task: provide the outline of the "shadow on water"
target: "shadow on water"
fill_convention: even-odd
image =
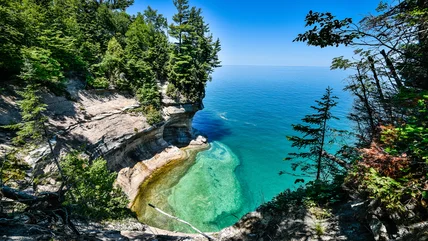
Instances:
[[[226,125],[226,121],[222,119],[214,113],[206,111],[201,111],[196,114],[193,121],[193,127],[208,137],[209,141],[221,141],[225,137],[232,134],[231,128]]]

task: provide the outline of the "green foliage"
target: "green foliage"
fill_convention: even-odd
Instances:
[[[115,188],[114,184],[117,174],[108,171],[106,162],[104,159],[100,158],[90,161],[88,159],[80,157],[77,152],[72,152],[67,155],[62,162],[62,168],[68,182],[72,188],[67,192],[66,203],[75,206],[74,210],[79,214],[85,217],[96,220],[126,217],[129,213],[126,207],[128,201],[126,197],[119,188]],[[71,199],[71,193],[75,200]]]
[[[358,33],[351,33],[343,34],[342,28],[343,30],[353,23],[351,18],[347,18],[340,20],[336,19],[330,12],[322,13],[310,11],[307,15],[305,21],[307,26],[315,26],[310,30],[303,34],[299,34],[297,38],[292,41],[299,41],[306,42],[310,45],[318,46],[322,48],[329,46],[338,46],[341,44],[348,45],[352,43],[353,39],[359,37]]]
[[[126,46],[125,50],[127,62],[126,64],[127,68],[128,77],[132,80],[132,89],[136,91],[141,88],[142,88],[145,83],[154,83],[156,75],[155,71],[153,68],[153,63],[148,58],[152,43],[155,33],[152,27],[146,24],[142,15],[138,14],[134,22],[130,26],[126,34]]]
[[[390,153],[397,153],[399,154],[404,153],[417,160],[422,160],[428,163],[428,96],[427,92],[421,92],[413,93],[405,92],[398,96],[399,100],[404,101],[408,103],[407,109],[411,114],[405,123],[400,126],[393,129],[385,129],[382,136],[384,137],[384,143],[387,144],[387,148]],[[393,137],[386,140],[386,137],[391,137],[391,132],[395,133]]]
[[[315,231],[316,235],[320,236],[323,235],[324,235],[325,231],[325,230],[321,223],[320,222],[316,222],[315,225]]]
[[[18,6],[17,2],[13,1],[1,1],[0,4],[0,54],[0,73],[3,73],[3,76],[8,76],[12,73],[19,73],[20,63],[20,48],[25,34],[21,31],[21,27],[24,23],[20,15],[16,14],[16,9]]]
[[[374,168],[370,168],[368,173],[365,175],[366,177],[362,184],[365,185],[371,196],[371,198],[378,199],[383,203],[388,210],[393,211],[397,211],[404,212],[406,209],[401,201],[405,193],[404,186],[399,182],[389,177],[381,176],[379,174]]]
[[[287,211],[296,207],[304,205],[309,208],[315,205],[334,205],[347,199],[347,195],[341,186],[344,179],[344,175],[336,175],[332,181],[328,181],[318,180],[308,182],[305,186],[302,186],[293,191],[288,189],[274,197],[272,201],[269,202],[262,205],[261,208],[266,210],[270,210],[274,212],[279,211]]]
[[[16,150],[7,154],[1,159],[0,164],[0,171],[1,183],[4,185],[12,186],[13,188],[18,181],[22,181],[26,176],[26,171],[30,168],[28,164],[24,161],[16,157]]]
[[[177,96],[177,91],[178,91],[174,84],[170,83],[167,86],[166,93],[169,97],[176,98]]]
[[[63,80],[63,76],[60,65],[55,59],[51,57],[51,52],[45,49],[37,47],[32,47],[30,48],[22,48],[22,54],[24,63],[20,73],[19,77],[27,83],[40,84],[49,87],[53,90],[60,88]]]
[[[201,9],[191,8],[186,0],[173,1],[179,12],[174,18],[175,24],[168,26],[167,19],[155,10],[149,7],[143,12],[131,17],[124,9],[132,4],[133,0],[107,1],[102,2],[92,1],[68,0],[46,1],[28,0],[22,1],[8,0],[0,2],[0,56],[0,72],[7,81],[20,79],[27,83],[37,84],[47,87],[55,93],[60,94],[64,76],[71,75],[86,78],[88,86],[99,89],[112,88],[131,91],[137,95],[141,95],[141,89],[148,89],[145,85],[152,85],[158,82],[162,83],[166,81],[173,83],[179,92],[189,100],[196,101],[204,97],[204,88],[214,68],[219,66],[217,54],[220,50],[219,40],[214,41],[201,15]],[[179,45],[173,46],[168,40],[167,32],[170,31],[172,37],[179,39]],[[154,100],[149,103],[158,109],[157,96],[153,94]],[[143,102],[148,102],[146,94]]]
[[[160,102],[161,102],[160,94],[156,85],[157,84],[147,83],[142,86],[142,87],[138,89],[136,94],[140,102],[143,106],[150,106],[150,105],[157,109],[159,109],[161,104]]]
[[[178,40],[174,48],[169,63],[169,80],[178,90],[184,97],[191,101],[195,101],[202,100],[205,95],[205,88],[206,82],[210,80],[210,75],[215,68],[220,66],[220,62],[217,55],[221,48],[219,40],[214,41],[212,35],[210,35],[208,26],[204,21],[201,15],[201,10],[194,7],[190,8],[187,0],[175,0],[174,3],[178,11],[173,17],[174,24],[170,24],[170,35]]]
[[[96,89],[108,89],[109,85],[109,82],[107,78],[103,77],[98,77],[94,78],[92,77],[88,77],[87,79],[87,83],[91,86]]]
[[[304,148],[304,152],[294,153],[289,153],[289,157],[284,160],[293,160],[297,159],[297,162],[293,163],[293,169],[296,170],[299,165],[302,171],[311,173],[314,168],[316,172],[316,180],[320,179],[323,172],[325,178],[327,178],[326,172],[327,168],[326,162],[328,161],[322,154],[326,145],[329,131],[330,132],[334,130],[327,125],[327,122],[331,119],[339,119],[331,114],[331,109],[337,105],[336,96],[332,96],[332,90],[329,86],[321,99],[322,100],[316,100],[317,106],[311,106],[316,112],[315,114],[307,115],[301,120],[307,125],[301,124],[292,124],[293,130],[294,130],[303,134],[303,137],[299,136],[287,136],[287,139],[292,142],[292,147],[296,147],[299,149]]]
[[[144,113],[146,117],[147,121],[148,124],[152,125],[157,124],[163,121],[162,115],[161,114],[159,110],[150,105],[144,108]]]
[[[38,85],[28,85],[24,90],[19,92],[19,93],[23,99],[18,102],[21,111],[22,121],[21,123],[16,124],[8,126],[8,128],[17,129],[16,136],[13,140],[14,143],[18,145],[26,144],[29,139],[36,142],[41,142],[43,138],[44,132],[44,124],[48,119],[42,114],[46,109],[46,104],[42,103],[41,98],[37,93]]]
[[[125,60],[124,61],[125,56],[124,51],[119,43],[114,36],[108,43],[107,50],[101,62],[97,67],[99,67],[99,74],[105,75],[98,77],[99,80],[95,83],[101,83],[105,82],[103,77],[107,79],[109,83],[119,89],[125,89],[129,88],[129,84],[127,80],[122,76],[122,72],[124,68]]]

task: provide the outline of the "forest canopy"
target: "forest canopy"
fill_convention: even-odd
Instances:
[[[190,101],[200,101],[204,96],[204,88],[214,68],[220,65],[217,54],[220,50],[220,43],[210,33],[208,25],[204,21],[201,9],[190,7],[187,0],[173,0],[177,13],[170,24],[165,17],[150,7],[133,17],[124,10],[132,4],[133,0],[107,1],[65,0],[46,1],[26,0],[22,1],[6,0],[0,2],[0,74],[3,82],[11,81],[21,86],[35,84],[60,94],[66,77],[76,76],[84,80],[90,88],[111,88],[130,91],[148,105],[159,108],[159,91],[156,83],[170,82],[170,95],[186,98]],[[176,41],[170,42],[168,36]]]
[[[66,90],[67,79],[82,81],[87,89],[108,89],[115,93],[119,91],[132,94],[142,104],[134,111],[142,111],[148,124],[153,125],[163,121],[161,87],[168,87],[166,93],[178,103],[200,103],[205,95],[205,86],[215,68],[221,66],[217,55],[220,50],[219,39],[214,39],[203,17],[201,9],[190,6],[188,0],[173,0],[172,4],[178,9],[171,23],[161,14],[150,6],[135,15],[127,14],[126,9],[133,4],[133,0],[52,0],[1,0],[0,5],[0,94],[11,95],[20,111],[20,120],[0,127],[0,131],[12,133],[5,154],[0,163],[0,216],[16,213],[4,207],[4,198],[13,200],[13,211],[16,203],[26,204],[25,213],[37,219],[61,219],[74,233],[79,234],[70,219],[70,209],[75,214],[95,220],[123,218],[130,214],[126,206],[128,200],[114,183],[118,175],[107,169],[107,161],[100,157],[93,160],[87,155],[80,153],[88,143],[82,140],[78,150],[69,149],[61,156],[53,149],[57,136],[49,120],[44,96],[48,93],[63,97],[71,101],[75,101]],[[46,144],[50,151],[44,158],[56,167],[38,175],[23,159],[28,152]],[[59,188],[58,192],[28,193],[31,185],[35,191],[37,186],[46,184],[51,177]]]

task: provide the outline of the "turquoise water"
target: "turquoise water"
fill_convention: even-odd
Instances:
[[[213,141],[209,150],[198,153],[195,164],[189,170],[186,175],[182,177],[178,184],[173,187],[171,194],[168,198],[168,204],[175,210],[175,215],[185,220],[189,220],[194,225],[206,231],[215,231],[220,227],[229,225],[236,221],[236,216],[230,214],[239,214],[243,208],[244,200],[240,184],[234,171],[239,164],[239,158],[225,145],[219,142]]]
[[[298,187],[294,183],[296,177],[292,175],[277,175],[280,170],[291,171],[289,163],[282,160],[293,150],[285,135],[295,135],[291,128],[291,124],[299,123],[300,119],[311,112],[310,106],[323,95],[327,86],[332,87],[335,95],[339,97],[339,104],[333,112],[342,120],[332,122],[333,126],[340,129],[349,129],[349,122],[345,117],[351,107],[352,101],[348,93],[342,91],[344,84],[343,80],[349,73],[331,70],[321,67],[269,67],[247,66],[225,66],[216,70],[213,76],[213,81],[208,84],[204,101],[205,109],[196,113],[192,125],[206,135],[212,144],[211,148],[198,154],[195,163],[172,189],[168,202],[177,216],[190,222],[203,231],[216,231],[237,221],[242,215],[253,210],[285,189]]]

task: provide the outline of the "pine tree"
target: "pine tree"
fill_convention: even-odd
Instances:
[[[287,160],[298,159],[297,163],[293,163],[293,167],[294,171],[298,166],[301,166],[302,171],[307,171],[311,172],[315,167],[316,173],[316,179],[319,180],[324,170],[323,161],[323,154],[329,132],[333,129],[328,126],[328,121],[332,119],[339,119],[331,114],[331,109],[339,103],[335,100],[339,98],[332,95],[332,88],[328,87],[321,100],[316,100],[317,106],[310,106],[316,112],[310,115],[306,115],[302,120],[305,124],[292,124],[293,130],[302,133],[304,136],[287,136],[287,139],[292,142],[292,147],[296,147],[300,150],[304,147],[304,151],[297,153],[288,153],[289,157],[285,158]]]
[[[144,12],[144,17],[146,24],[150,27],[149,38],[149,42],[148,40],[149,47],[147,52],[147,56],[146,60],[155,74],[158,81],[165,81],[167,78],[167,68],[170,55],[170,46],[167,35],[166,36],[168,26],[167,24],[167,20],[162,14],[158,14],[157,11],[149,7]]]
[[[149,54],[149,50],[151,47],[152,40],[154,33],[151,28],[144,20],[144,15],[138,14],[134,22],[130,26],[126,34],[126,46],[125,50],[126,60],[127,78],[133,81],[131,83],[132,90],[136,91],[144,85],[144,83],[154,83],[155,79],[155,74],[153,70],[153,63],[150,63],[148,58]]]
[[[125,54],[119,42],[118,42],[114,36],[108,43],[108,48],[104,56],[102,61],[99,65],[101,72],[104,73],[111,84],[120,89],[125,89],[129,87],[129,83],[127,81],[121,73],[124,68],[124,60]]]
[[[24,90],[19,92],[19,93],[23,99],[18,103],[21,110],[22,122],[14,125],[8,126],[12,129],[18,129],[16,136],[13,140],[14,143],[18,145],[25,144],[29,139],[37,143],[43,142],[44,130],[44,124],[48,119],[42,114],[46,109],[47,105],[42,102],[40,97],[37,93],[38,85],[28,85]]]
[[[174,0],[173,2],[178,12],[173,16],[173,21],[177,24],[171,24],[170,27],[170,35],[175,38],[178,39],[178,50],[180,51],[181,46],[183,37],[183,35],[189,31],[189,25],[187,24],[190,16],[189,5],[188,0]]]
[[[217,55],[220,50],[220,45],[219,41],[213,41],[213,37],[210,33],[208,25],[204,21],[200,9],[193,7],[190,10],[186,0],[177,0],[175,2],[178,12],[173,18],[175,24],[171,24],[170,29],[170,35],[178,40],[171,56],[169,65],[170,69],[169,77],[171,88],[177,89],[183,96],[192,101],[197,101],[203,99],[205,95],[205,87],[206,83],[210,78],[213,69],[220,66]]]

